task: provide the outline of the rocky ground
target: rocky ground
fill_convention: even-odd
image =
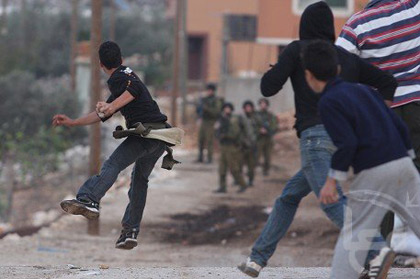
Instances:
[[[11,233],[0,241],[0,278],[187,278],[236,278],[240,275],[233,267],[246,258],[267,217],[267,213],[276,198],[281,192],[286,182],[299,167],[297,141],[293,132],[284,132],[278,136],[273,171],[269,177],[264,177],[259,174],[254,187],[242,194],[236,194],[236,187],[230,186],[228,194],[215,194],[211,192],[217,188],[217,164],[196,164],[194,152],[178,149],[175,154],[183,163],[170,172],[157,167],[151,179],[147,205],[139,239],[141,245],[132,251],[122,251],[114,249],[114,244],[119,235],[120,221],[127,202],[127,189],[129,172],[125,173],[104,199],[101,205],[101,231],[99,236],[91,236],[86,233],[86,220],[82,217],[65,215],[50,226],[43,228],[37,233],[23,237]],[[281,241],[277,250],[270,262],[271,267],[325,267],[329,266],[338,231],[326,218],[321,211],[315,198],[312,194],[304,200],[286,237]],[[327,270],[323,269],[308,270],[304,269],[267,269],[263,278],[326,278]],[[390,278],[420,278],[419,273],[413,277],[395,277],[403,271],[396,270]],[[55,209],[59,210],[57,199]]]
[[[51,279],[88,279],[92,278],[109,279],[119,279],[123,278],[142,279],[163,279],[172,278],[195,279],[199,278],[206,279],[235,279],[243,277],[235,268],[229,267],[192,267],[142,268],[122,268],[100,269],[101,268],[80,270],[76,269],[70,269],[63,267],[42,267],[36,266],[34,267],[0,267],[0,274],[7,276],[2,278],[36,279],[40,278]],[[258,277],[262,279],[324,279],[328,278],[329,268],[268,268]],[[394,269],[389,274],[388,279],[416,279],[420,278],[420,270]]]

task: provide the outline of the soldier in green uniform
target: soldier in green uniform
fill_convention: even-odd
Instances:
[[[230,102],[223,105],[222,114],[217,125],[217,137],[220,142],[220,153],[219,172],[220,180],[219,188],[215,193],[227,193],[226,180],[227,172],[229,169],[234,179],[238,183],[240,188],[238,192],[243,192],[248,188],[240,171],[240,165],[241,151],[240,147],[242,134],[242,130],[240,124],[239,116],[232,115],[234,108]]]
[[[248,181],[248,186],[253,186],[257,156],[257,139],[261,126],[261,122],[259,117],[257,113],[255,113],[255,107],[253,101],[248,100],[243,103],[243,108],[244,114],[241,118],[241,124],[243,131],[244,137],[242,137],[242,151],[241,170],[243,169],[243,165],[247,167]]]
[[[278,122],[276,116],[268,110],[270,105],[268,99],[263,98],[258,101],[260,109],[258,113],[261,123],[257,140],[257,146],[258,150],[257,161],[259,162],[262,155],[263,158],[263,175],[268,176],[271,165],[271,155],[273,144],[273,137],[277,131]]]
[[[207,155],[208,163],[212,163],[213,155],[214,130],[214,126],[220,115],[221,108],[223,104],[223,99],[216,97],[216,89],[217,89],[215,84],[208,84],[206,87],[207,93],[206,97],[202,98],[198,107],[197,108],[197,112],[202,121],[200,126],[198,143],[199,151],[198,162],[203,162],[204,158],[204,149],[207,149]]]

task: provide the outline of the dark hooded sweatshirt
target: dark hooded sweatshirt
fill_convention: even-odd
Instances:
[[[280,91],[287,80],[290,77],[294,93],[296,116],[295,128],[299,136],[304,130],[322,123],[317,108],[319,96],[312,91],[306,82],[300,54],[302,49],[310,40],[319,39],[330,41],[333,45],[335,39],[334,20],[333,15],[331,10],[325,2],[318,2],[307,7],[302,15],[300,23],[300,40],[291,42],[279,56],[278,61],[263,77],[261,81],[261,92],[266,97],[272,96],[276,94]],[[390,75],[363,60],[357,56],[350,53],[340,47],[336,47],[341,65],[341,71],[340,76],[346,81],[365,84],[370,86],[376,88],[385,100],[392,100],[397,86],[396,80]]]

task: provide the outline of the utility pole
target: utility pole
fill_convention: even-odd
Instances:
[[[110,0],[110,23],[109,38],[111,41],[115,41],[116,33],[116,9],[115,0]]]
[[[70,70],[71,84],[70,82],[72,92],[75,93],[76,89],[76,65],[75,61],[77,54],[77,45],[78,23],[78,8],[79,0],[72,0],[72,6],[71,23],[70,42],[71,40],[70,61]]]
[[[222,39],[222,50],[220,74],[220,94],[222,97],[226,97],[226,83],[228,72],[228,48],[230,36],[229,37],[228,20],[228,15],[223,13],[222,18],[223,22]]]
[[[21,59],[24,61],[25,61],[27,57],[26,53],[28,52],[23,50],[28,46],[28,39],[27,12],[27,1],[25,0],[21,0],[20,5],[21,3],[21,23],[20,21],[21,26],[21,30],[20,47],[23,52],[22,55]]]
[[[180,74],[180,90],[182,98],[182,109],[181,118],[182,124],[186,125],[187,119],[186,111],[187,101],[187,92],[188,94],[187,79],[188,79],[187,74],[188,69],[187,67],[188,63],[188,59],[187,50],[188,49],[186,24],[187,24],[187,0],[180,0],[182,8],[181,9],[181,14],[180,35],[179,33],[180,39],[179,41],[180,45],[179,49],[180,53],[180,61],[181,61],[179,70]]]
[[[92,11],[91,26],[90,39],[91,69],[91,96],[90,103],[91,111],[94,111],[97,103],[100,99],[100,94],[101,90],[100,85],[100,66],[98,54],[98,49],[101,42],[102,20],[102,0],[91,0]],[[100,169],[101,141],[101,136],[100,123],[91,124],[90,135],[90,175],[95,175],[99,173]],[[99,235],[99,220],[88,220],[88,234],[95,235]]]
[[[171,114],[171,122],[175,127],[177,124],[177,99],[179,91],[179,64],[180,42],[179,44],[180,38],[180,33],[181,17],[180,17],[182,10],[182,4],[181,0],[176,0],[176,9],[174,29],[174,40],[173,57],[173,61],[172,90]]]
[[[2,0],[2,7],[1,24],[1,31],[0,29],[1,35],[6,35],[8,31],[7,13],[8,1],[9,0]]]

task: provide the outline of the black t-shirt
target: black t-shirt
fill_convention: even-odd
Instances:
[[[126,121],[127,127],[132,127],[136,122],[149,123],[163,123],[167,121],[167,116],[161,113],[158,105],[152,98],[147,88],[140,79],[130,68],[122,65],[115,70],[107,81],[111,94],[111,95],[106,102],[111,103],[126,91],[128,91],[135,99],[120,109],[121,114],[123,115]],[[108,118],[102,120],[106,121]]]

